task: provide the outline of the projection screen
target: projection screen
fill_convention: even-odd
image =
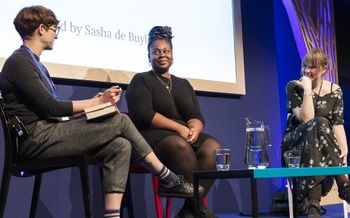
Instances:
[[[173,53],[175,62],[170,70],[171,74],[188,79],[196,91],[245,95],[245,89],[240,4],[240,0],[107,0],[92,1],[88,0],[62,0],[58,1],[46,0],[1,0],[0,5],[1,10],[0,29],[0,69],[8,56],[23,43],[13,25],[13,19],[22,7],[36,5],[42,5],[53,10],[60,21],[60,31],[52,51],[45,51],[41,56],[41,60],[48,68],[52,77],[61,78],[110,82],[118,84],[128,84],[135,73],[144,72],[150,70],[147,51],[148,33],[153,26],[164,25],[172,27],[173,35]]]

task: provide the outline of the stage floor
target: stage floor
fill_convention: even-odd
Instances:
[[[328,205],[324,206],[326,208],[327,212],[326,214],[321,217],[326,218],[343,218],[343,204],[336,204],[332,205]],[[239,215],[239,212],[235,213],[231,213],[229,214],[225,213],[221,213],[215,214],[220,218],[239,218],[250,217],[248,216],[243,216]],[[263,212],[262,210],[262,214],[258,216],[260,217],[269,218],[285,218],[290,216],[273,216],[265,214],[264,210]],[[308,216],[306,215],[304,216],[299,216],[300,218],[304,218]]]

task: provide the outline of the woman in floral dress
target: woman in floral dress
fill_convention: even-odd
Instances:
[[[344,128],[343,111],[343,94],[341,88],[337,85],[329,81],[322,79],[328,68],[328,58],[322,49],[311,49],[305,56],[302,62],[301,69],[302,77],[298,80],[293,80],[288,83],[286,87],[287,97],[287,106],[288,118],[285,132],[283,138],[283,150],[289,150],[297,148],[302,150],[300,167],[322,167],[341,166],[347,164],[348,147]],[[350,190],[349,181],[345,175],[338,175],[333,177],[317,176],[299,178],[299,184],[298,188],[301,195],[308,198],[308,211],[309,217],[321,217],[320,206],[321,197],[329,192],[331,186],[325,184],[331,184],[327,178],[335,179],[339,188],[339,197],[344,200],[350,203]]]

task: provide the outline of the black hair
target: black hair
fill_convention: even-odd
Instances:
[[[173,48],[172,43],[172,37],[173,39],[171,27],[167,26],[154,26],[150,31],[148,35],[148,51],[150,51],[150,48],[155,41],[161,39],[168,41],[171,47],[171,49]]]

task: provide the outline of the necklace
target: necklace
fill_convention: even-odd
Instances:
[[[321,90],[322,89],[323,81],[322,79],[321,83],[318,93],[315,100],[316,102],[317,105],[318,96],[319,98]]]
[[[318,95],[320,95],[321,89],[322,89],[323,81],[322,79],[321,84],[318,91]]]
[[[171,92],[172,88],[172,81],[171,76],[169,73],[169,78],[167,83],[166,83],[154,72],[153,72],[157,79],[164,85],[168,92]]]

